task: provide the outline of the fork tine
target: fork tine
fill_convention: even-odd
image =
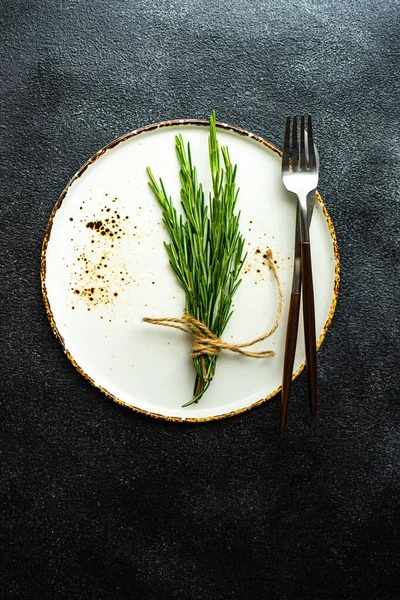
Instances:
[[[290,117],[287,117],[286,122],[284,137],[283,151],[282,160],[282,169],[284,170],[288,170],[289,168],[289,161],[290,139]]]
[[[315,149],[313,141],[312,122],[311,115],[308,115],[308,150],[309,164],[309,168],[315,168],[316,164]]]
[[[295,115],[293,118],[292,143],[292,167],[294,170],[298,169],[298,161],[299,155],[298,151],[297,132],[297,118]]]
[[[300,125],[300,144],[299,148],[300,162],[300,169],[302,170],[306,169],[307,165],[306,159],[305,144],[305,120],[304,115],[301,116]]]

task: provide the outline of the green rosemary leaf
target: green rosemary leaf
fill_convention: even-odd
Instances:
[[[210,117],[210,130],[208,142],[209,160],[212,184],[212,190],[206,203],[202,184],[198,180],[197,168],[193,165],[190,144],[185,145],[182,135],[176,135],[175,146],[179,167],[179,174],[181,186],[180,197],[183,216],[178,214],[172,200],[167,194],[161,178],[158,183],[148,166],[149,186],[159,203],[163,213],[163,222],[171,241],[165,245],[171,267],[185,293],[185,312],[191,315],[208,327],[216,336],[221,337],[232,315],[232,299],[241,282],[239,275],[246,256],[244,252],[245,241],[239,230],[240,212],[235,212],[239,190],[236,185],[237,165],[232,165],[228,148],[219,146],[217,138],[216,116],[214,111]],[[193,359],[196,376],[193,397],[183,406],[188,406],[200,399],[208,388],[215,372],[217,356],[204,355]]]

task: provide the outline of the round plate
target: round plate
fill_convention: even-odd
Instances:
[[[209,389],[199,403],[186,408],[181,408],[192,396],[195,374],[190,360],[190,337],[176,330],[143,323],[142,317],[181,317],[183,312],[184,294],[171,271],[163,243],[169,239],[161,223],[161,210],[149,188],[146,167],[150,166],[156,178],[162,177],[169,195],[179,204],[179,178],[173,138],[180,133],[191,146],[193,161],[206,190],[210,188],[208,160],[208,122],[191,120],[160,123],[133,132],[113,142],[93,156],[80,170],[65,188],[52,213],[43,244],[41,272],[44,301],[52,327],[67,355],[83,376],[114,400],[151,416],[180,421],[202,421],[234,415],[273,397],[280,389],[288,304],[291,286],[296,206],[292,197],[285,191],[281,182],[281,157],[279,151],[263,139],[240,129],[219,123],[217,135],[220,145],[228,145],[232,162],[238,165],[237,180],[240,189],[237,207],[241,212],[241,230],[246,239],[247,256],[241,284],[234,298],[234,313],[223,336],[223,340],[236,343],[249,341],[270,329],[275,319],[277,303],[277,286],[263,255],[271,248],[282,286],[284,300],[281,323],[274,335],[253,349],[275,350],[274,358],[256,360],[224,351],[218,358],[216,374]],[[316,326],[319,346],[331,321],[336,303],[339,275],[339,261],[334,228],[321,198],[318,194],[311,229],[316,312]],[[294,371],[296,376],[301,370],[305,359],[302,324],[300,325]]]

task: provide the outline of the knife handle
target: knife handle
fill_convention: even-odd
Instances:
[[[315,312],[311,259],[310,242],[301,242],[301,249],[302,284],[303,290],[303,312],[307,371],[309,397],[311,414],[316,417],[317,407],[317,376],[316,343]]]
[[[282,384],[281,401],[280,428],[280,432],[283,433],[285,428],[286,422],[289,396],[292,379],[294,361],[297,341],[300,303],[300,292],[291,293],[289,308],[288,323],[287,327],[284,358]]]

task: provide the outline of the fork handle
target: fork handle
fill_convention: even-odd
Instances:
[[[300,301],[300,292],[293,292],[290,299],[288,319],[285,347],[282,382],[281,403],[280,426],[280,433],[284,432],[286,423],[289,397],[290,390],[292,379],[294,361],[297,341]]]
[[[307,371],[308,385],[311,415],[316,416],[317,408],[317,372],[315,314],[313,284],[311,259],[310,242],[301,242],[301,249],[302,282],[303,292],[303,312]]]

